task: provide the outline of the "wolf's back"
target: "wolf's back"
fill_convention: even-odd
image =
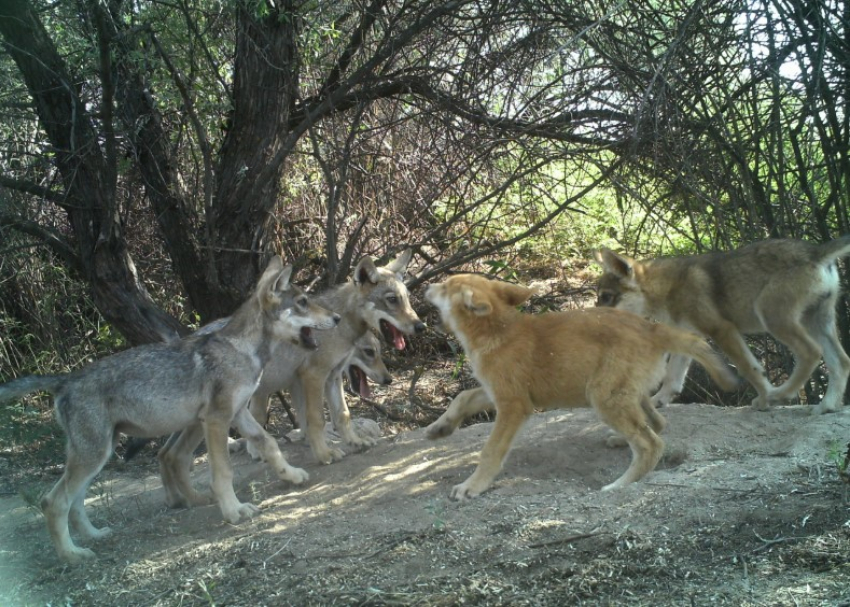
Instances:
[[[54,394],[58,391],[65,382],[67,375],[31,375],[16,379],[4,384],[0,384],[0,403],[6,402],[18,399],[33,392],[40,391],[44,391]]]
[[[821,260],[828,263],[832,263],[836,259],[850,255],[850,233],[831,241],[819,245],[817,250],[820,255]]]

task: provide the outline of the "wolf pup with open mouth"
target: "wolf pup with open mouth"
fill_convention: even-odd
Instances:
[[[0,403],[40,390],[54,394],[57,419],[67,435],[67,461],[63,475],[42,501],[42,508],[52,540],[60,557],[71,563],[94,557],[93,551],[76,546],[70,537],[69,524],[85,539],[99,539],[110,535],[110,529],[93,527],[84,509],[86,489],[112,453],[120,433],[141,437],[155,437],[182,431],[182,437],[205,437],[208,444],[212,494],[227,522],[235,523],[260,511],[254,504],[240,502],[235,495],[227,446],[228,432],[232,424],[259,446],[281,479],[300,484],[309,478],[306,472],[287,463],[275,442],[254,419],[246,407],[261,378],[263,368],[282,342],[313,346],[312,329],[331,329],[339,323],[341,317],[311,302],[290,280],[292,267],[285,267],[277,256],[269,264],[251,297],[239,308],[224,328],[213,333],[140,346],[103,358],[77,371],[62,375],[24,377],[0,386]],[[187,452],[178,440],[171,448],[172,459],[163,460],[162,471],[169,506],[210,503],[209,498],[197,492],[188,481],[194,443]]]

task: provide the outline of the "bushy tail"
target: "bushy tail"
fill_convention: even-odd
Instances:
[[[31,375],[0,385],[0,403],[16,400],[30,393],[38,391],[44,391],[53,394],[63,385],[66,379],[66,375]]]
[[[850,234],[848,234],[826,243],[821,244],[818,248],[818,252],[822,262],[831,263],[837,259],[845,256],[850,255]]]
[[[739,378],[717,353],[713,350],[706,340],[692,333],[664,324],[655,324],[656,331],[661,337],[661,342],[669,352],[689,357],[700,363],[707,371],[713,380],[725,391],[732,391],[739,385]]]

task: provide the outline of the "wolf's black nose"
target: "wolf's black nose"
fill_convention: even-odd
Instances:
[[[421,321],[419,321],[414,324],[414,329],[417,334],[424,332],[427,328],[425,323]]]
[[[334,313],[333,316],[333,318],[335,325],[338,325],[341,319],[341,316],[338,314]]]
[[[391,385],[393,382],[392,377],[388,376],[383,380],[383,385]]]

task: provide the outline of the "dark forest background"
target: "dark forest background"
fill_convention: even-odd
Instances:
[[[72,369],[91,357],[229,314],[249,291],[270,255],[277,253],[296,265],[298,281],[326,286],[343,281],[363,254],[386,259],[411,246],[415,251],[411,289],[454,269],[482,268],[507,278],[533,266],[567,268],[586,263],[601,244],[640,256],[731,248],[757,239],[782,236],[824,241],[848,232],[848,179],[850,175],[850,9],[844,2],[789,0],[448,1],[91,0],[3,0],[0,11],[0,381],[25,373]],[[846,300],[841,302],[842,335],[848,337]]]

